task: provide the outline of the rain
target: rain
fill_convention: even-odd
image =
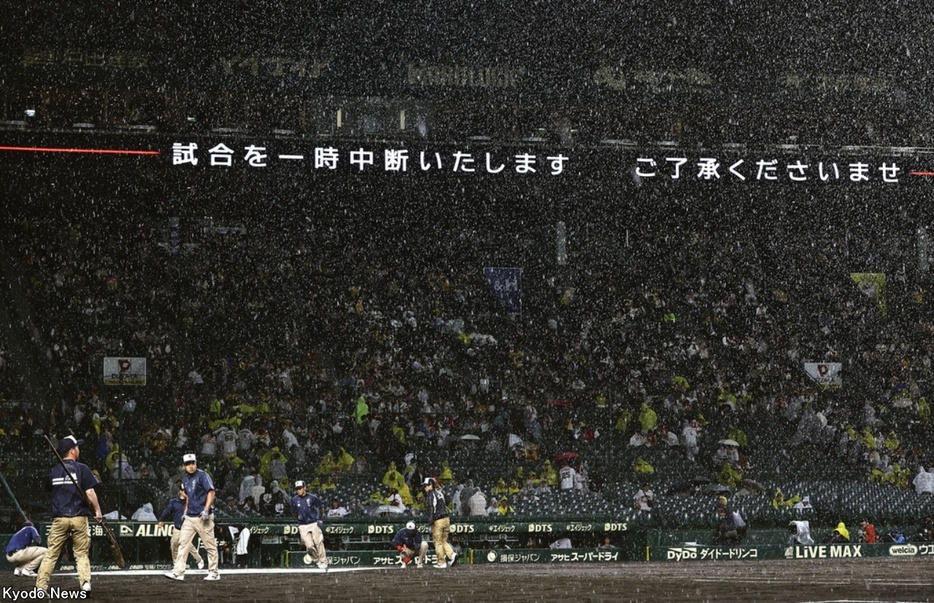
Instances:
[[[930,600],[924,557],[934,553],[934,466],[930,401],[934,351],[930,254],[931,16],[902,0],[872,7],[835,0],[763,3],[340,2],[327,1],[111,2],[9,0],[0,49],[0,247],[5,261],[0,272],[0,534],[5,542],[32,520],[45,540],[58,511],[50,498],[54,444],[71,433],[96,481],[101,508],[144,595],[175,587],[160,575],[173,568],[169,529],[156,528],[185,479],[184,454],[210,479],[221,577],[261,601],[248,575],[287,594],[304,593],[296,576],[339,586],[358,599],[383,580],[440,586],[430,597],[572,600],[818,600],[859,596]],[[92,582],[120,598],[135,586],[111,573],[117,556],[92,525]],[[295,510],[299,480],[317,501],[324,554],[298,531],[315,523]],[[434,479],[450,524],[449,554],[423,483]],[[427,547],[424,555],[393,540],[410,520]],[[22,565],[8,559],[0,585],[27,587]],[[75,560],[65,558],[51,585],[74,585]],[[192,563],[188,580],[216,573]]]

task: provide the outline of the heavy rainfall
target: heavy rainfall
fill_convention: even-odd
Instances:
[[[422,2],[43,2],[10,0],[0,31],[0,249],[5,260],[0,275],[0,539],[9,544],[0,572],[4,599],[32,593],[61,511],[49,472],[58,462],[48,447],[72,434],[94,479],[104,522],[92,525],[88,582],[78,539],[60,551],[50,586],[105,600],[199,596],[265,600],[299,595],[337,600],[668,601],[932,600],[928,555],[934,555],[934,456],[930,405],[934,335],[930,240],[932,16],[907,3],[788,2]],[[185,481],[189,454],[210,482],[214,505],[173,525],[168,511]],[[210,516],[218,552],[199,535],[193,565],[169,540]],[[26,561],[17,536],[35,526],[44,551]],[[320,504],[320,527],[298,511],[305,486]],[[451,522],[447,554],[438,520]],[[443,492],[442,518],[430,501]]]

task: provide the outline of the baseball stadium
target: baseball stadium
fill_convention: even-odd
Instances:
[[[931,16],[902,1],[886,6],[830,0],[788,2],[359,2],[271,0],[109,2],[8,0],[0,53],[0,483],[0,595],[4,601],[34,598],[395,601],[923,601],[934,600],[934,430],[929,401],[934,373],[934,286],[929,258],[934,142]]]

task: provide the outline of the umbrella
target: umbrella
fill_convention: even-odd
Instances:
[[[728,493],[732,491],[731,487],[721,484],[708,484],[702,487],[703,492],[707,493],[716,494]]]
[[[738,442],[732,439],[722,439],[717,443],[728,446],[739,447],[740,445]]]
[[[466,434],[460,437],[461,440],[478,440],[482,439],[478,436],[473,434]]]
[[[578,459],[580,455],[578,453],[567,451],[568,452],[563,452],[555,457],[556,462],[569,461]]]

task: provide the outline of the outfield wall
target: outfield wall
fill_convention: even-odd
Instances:
[[[452,524],[452,542],[462,549],[460,562],[469,564],[598,563],[633,561],[658,561],[671,562],[806,559],[844,559],[868,557],[934,557],[934,543],[894,543],[787,546],[787,532],[779,529],[754,530],[737,546],[715,546],[708,544],[712,532],[695,530],[674,531],[659,530],[612,521],[577,522],[519,522],[459,521]],[[328,523],[325,528],[330,563],[334,566],[359,567],[397,567],[399,559],[390,542],[392,537],[405,523],[400,522]],[[221,563],[252,567],[304,567],[310,564],[299,541],[297,524],[283,522],[250,524],[249,554],[235,559],[222,551]],[[169,542],[174,528],[170,525],[159,526],[154,522],[107,522],[116,534],[130,569],[160,569],[170,567]],[[101,526],[92,525],[92,567],[97,570],[116,569]],[[229,523],[219,518],[217,524],[225,537],[246,525]],[[572,548],[547,548],[549,544],[563,538],[571,540]],[[418,530],[430,541],[429,525],[417,521]],[[605,549],[595,545],[608,534],[613,546]],[[74,569],[73,561],[67,559],[58,565],[63,572]],[[533,537],[545,546],[528,547],[526,543]],[[39,523],[38,528],[45,538],[50,525]],[[434,563],[434,550],[430,545],[428,563]],[[0,570],[10,566],[0,557]],[[11,535],[0,536],[4,544]]]

